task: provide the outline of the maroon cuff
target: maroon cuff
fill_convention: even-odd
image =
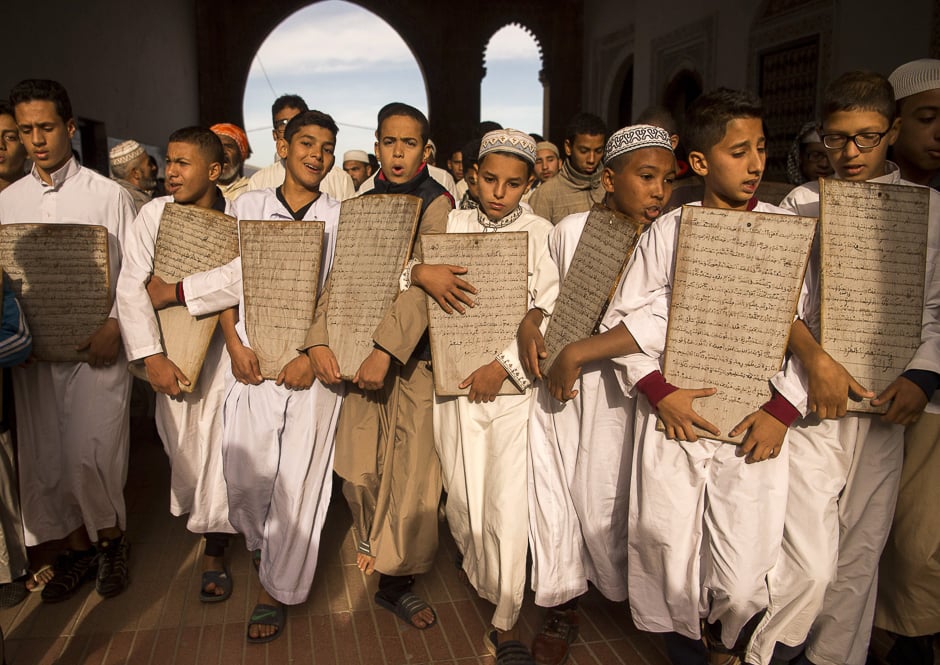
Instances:
[[[636,388],[646,396],[651,406],[656,409],[661,400],[678,389],[678,387],[668,383],[663,375],[660,371],[656,370],[646,375],[636,384]]]
[[[789,428],[801,415],[799,411],[793,406],[779,393],[774,390],[773,397],[760,408],[775,418]]]
[[[186,303],[183,285],[183,281],[176,282],[176,299],[179,304],[185,305]]]

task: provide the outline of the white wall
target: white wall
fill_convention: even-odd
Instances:
[[[764,4],[755,0],[674,0],[658,3],[644,3],[631,0],[585,0],[585,80],[583,99],[586,110],[606,114],[605,100],[622,55],[610,56],[610,42],[631,28],[634,64],[633,115],[657,101],[658,88],[654,91],[657,40],[677,38],[681,41],[683,29],[710,22],[714,37],[709,56],[713,65],[712,79],[705,82],[706,87],[721,85],[738,88],[754,87],[749,66],[752,27]],[[821,0],[797,11],[809,16],[821,8],[831,7],[832,43],[829,68],[833,76],[850,69],[872,69],[887,75],[898,65],[909,60],[928,56],[933,0],[902,0],[894,5],[872,0]]]
[[[165,147],[167,136],[175,129],[197,123],[198,117],[195,18],[193,0],[161,0],[153,2],[98,0],[47,0],[43,2],[8,2],[4,7],[3,65],[0,69],[0,97],[5,97],[14,84],[23,78],[53,78],[66,85],[76,115],[104,122],[109,138],[135,138],[143,143]]]

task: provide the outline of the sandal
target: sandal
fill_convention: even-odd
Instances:
[[[535,661],[527,648],[522,642],[515,640],[499,643],[496,655],[496,665],[535,665]]]
[[[486,650],[489,655],[495,657],[499,646],[498,633],[497,629],[491,627],[486,629],[483,639],[483,643]]]
[[[274,626],[277,630],[273,634],[262,637],[251,637],[250,633],[246,634],[248,642],[254,644],[261,644],[270,642],[280,637],[284,629],[286,620],[286,607],[283,605],[274,606],[260,603],[255,605],[248,626],[255,625]]]
[[[213,603],[225,601],[231,596],[233,589],[233,581],[227,568],[220,571],[216,570],[203,571],[201,576],[200,601],[204,603]],[[221,589],[224,593],[218,594],[213,591],[207,591],[206,588],[210,584],[214,584],[216,589]]]
[[[433,609],[425,601],[415,594],[411,592],[407,592],[398,598],[397,602],[392,602],[377,592],[374,597],[375,602],[381,607],[392,612],[405,623],[414,628],[421,630],[427,629],[436,625],[437,620],[437,616]],[[425,626],[421,627],[414,624],[413,619],[417,614],[426,609],[430,609],[433,616],[433,620]]]

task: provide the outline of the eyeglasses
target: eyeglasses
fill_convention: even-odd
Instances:
[[[273,127],[275,132],[282,133],[285,131],[286,127],[290,120],[290,118],[285,118],[287,119],[282,119],[274,122],[274,126]]]
[[[860,151],[877,147],[890,130],[890,129],[883,132],[864,132],[849,136],[844,134],[826,134],[822,135],[822,141],[825,147],[832,150],[843,149],[850,139]]]

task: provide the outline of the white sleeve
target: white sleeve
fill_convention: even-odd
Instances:
[[[242,273],[240,256],[236,258],[229,263],[214,269],[188,276],[183,279],[183,289],[187,309],[193,316],[197,316],[214,313],[238,305],[242,292]]]
[[[159,205],[152,207],[147,204],[126,231],[122,267],[117,281],[116,302],[120,327],[128,359],[132,361],[163,352],[159,326],[146,286],[152,272],[156,237],[159,224],[159,212],[163,209]],[[151,210],[159,211],[154,215]]]

